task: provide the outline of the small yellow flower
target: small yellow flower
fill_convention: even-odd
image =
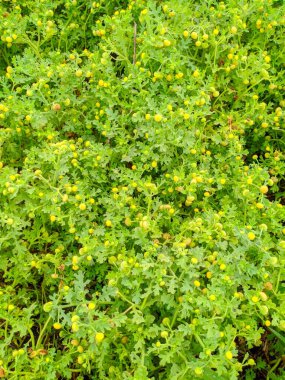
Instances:
[[[203,374],[203,369],[199,367],[196,367],[194,370],[195,374],[199,376]]]
[[[88,305],[88,309],[90,310],[94,310],[96,306],[94,302],[90,302]]]
[[[231,351],[227,351],[225,355],[225,357],[229,360],[231,360],[233,357],[233,355]]]
[[[268,191],[268,187],[265,185],[264,185],[260,187],[260,191],[262,194],[266,194]]]
[[[271,59],[270,56],[265,56],[265,62],[268,63],[272,60]]]
[[[169,47],[171,45],[171,41],[167,40],[165,40],[164,39],[163,44],[165,47]]]
[[[155,168],[157,167],[157,162],[155,161],[154,160],[151,164],[152,167]]]
[[[166,339],[168,336],[168,332],[166,331],[162,331],[161,333],[161,337]]]
[[[82,202],[79,206],[79,209],[83,211],[86,210],[86,205],[83,203]]]
[[[148,13],[148,9],[144,9],[141,11],[141,15],[146,15]]]
[[[196,69],[193,73],[193,77],[196,78],[198,78],[200,75],[199,71],[197,70]]]
[[[79,326],[75,321],[73,324],[72,322],[72,327],[71,328],[73,332],[78,332],[79,330]]]
[[[154,120],[157,122],[161,122],[163,117],[162,116],[161,114],[157,114],[154,116]]]
[[[98,332],[97,334],[96,332],[95,339],[97,343],[101,343],[104,339],[105,337],[104,333],[100,332]]]
[[[62,327],[61,323],[57,322],[56,321],[53,325],[54,329],[58,330],[62,328]]]
[[[211,272],[208,272],[207,271],[206,276],[208,279],[212,278],[212,273]]]
[[[248,237],[251,241],[254,240],[256,236],[255,235],[253,232],[249,232],[247,236],[248,236]]]

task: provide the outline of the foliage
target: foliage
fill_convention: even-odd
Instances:
[[[234,1],[152,0],[122,1],[54,0],[1,0],[0,5],[0,70],[1,80],[0,103],[0,226],[1,277],[0,306],[0,378],[37,380],[72,379],[160,379],[183,380],[198,378],[213,380],[256,379],[281,379],[284,375],[285,322],[284,315],[285,214],[284,95],[284,6],[281,1],[265,0]]]

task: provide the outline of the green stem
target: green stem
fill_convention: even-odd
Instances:
[[[31,329],[32,328],[28,328],[28,332],[29,332],[32,344],[32,349],[35,350],[35,338],[33,333]]]
[[[281,358],[279,358],[276,363],[270,370],[267,375],[266,380],[270,380],[270,376],[275,370],[279,365],[281,361]]]
[[[275,288],[275,292],[277,293],[278,291],[280,279],[281,273],[281,269],[279,269],[278,275]]]
[[[25,42],[29,45],[34,52],[38,58],[41,58],[41,56],[37,47],[29,38],[26,34],[25,38],[26,37],[24,41]]]
[[[122,293],[118,291],[117,294],[124,300],[135,308],[137,308],[137,305],[136,305],[127,299]]]
[[[183,359],[186,364],[186,366],[188,362],[185,356],[179,351],[177,351],[177,354]]]
[[[170,326],[171,330],[173,328],[174,324],[176,321],[178,315],[179,309],[179,307],[177,307],[177,308],[172,319]]]
[[[147,301],[150,294],[149,292],[144,299],[140,309],[143,310],[145,306]]]
[[[198,334],[193,334],[195,338],[199,343],[204,350],[205,348],[205,346],[203,342]]]
[[[8,320],[6,320],[5,325],[5,340],[7,340],[8,325]]]
[[[40,345],[41,345],[44,333],[47,328],[50,321],[52,319],[51,316],[49,316],[44,326],[41,331],[37,341],[36,348],[37,349],[39,349]]]

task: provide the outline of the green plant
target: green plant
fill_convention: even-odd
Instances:
[[[284,151],[284,5],[277,1],[154,1],[103,1],[64,0],[38,2],[13,0],[0,2],[1,60],[0,127],[0,253],[1,298],[0,309],[0,377],[10,379],[106,379],[235,379],[282,378],[284,374],[284,266],[285,262]]]

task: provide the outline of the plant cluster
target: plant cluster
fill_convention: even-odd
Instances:
[[[74,379],[192,380],[285,379],[284,357],[285,329],[285,232],[284,43],[285,7],[282,1],[270,0],[228,1],[160,0],[97,0],[1,0],[0,5],[0,277],[0,378],[37,380]]]

